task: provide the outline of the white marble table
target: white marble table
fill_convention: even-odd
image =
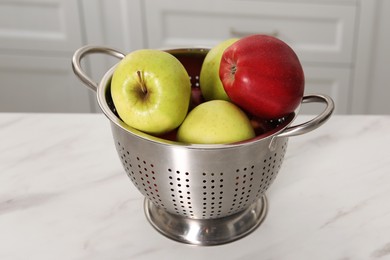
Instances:
[[[0,259],[184,259],[386,259],[390,258],[390,116],[333,116],[325,125],[310,133],[295,137],[291,137],[282,169],[267,194],[270,205],[268,215],[260,227],[248,236],[235,242],[215,247],[203,247],[191,246],[172,241],[159,234],[146,220],[143,210],[143,198],[132,184],[124,172],[114,147],[108,120],[101,114],[0,114]]]

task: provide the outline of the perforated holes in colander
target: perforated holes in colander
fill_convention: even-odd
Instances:
[[[162,202],[159,192],[159,188],[155,178],[156,173],[154,169],[154,164],[140,158],[139,156],[135,155],[134,156],[122,146],[120,142],[117,142],[117,150],[119,154],[122,164],[127,174],[130,178],[133,183],[138,189],[142,193],[150,199],[154,203],[162,208],[166,209],[165,205]]]
[[[250,202],[250,197],[252,197],[253,178],[255,165],[250,166],[235,170],[234,179],[234,184],[233,197],[232,202],[229,209],[228,214],[232,214],[242,210],[252,202],[252,199]]]
[[[223,173],[204,172],[200,174],[198,173],[203,178],[195,178],[197,183],[191,183],[191,173],[172,169],[168,169],[169,175],[169,182],[171,194],[170,194],[174,209],[176,214],[189,217],[208,219],[221,217],[223,204],[224,184]],[[193,190],[197,194],[191,194]]]
[[[287,146],[287,140],[276,147],[276,150],[269,151],[263,156],[261,160],[257,160],[246,165],[222,172],[212,172],[207,170],[192,172],[187,169],[179,169],[169,168],[161,169],[161,165],[154,165],[151,159],[144,159],[138,154],[133,155],[128,151],[117,141],[117,150],[119,154],[124,168],[134,184],[153,204],[175,214],[192,218],[200,218],[209,219],[222,217],[236,213],[245,209],[260,197],[268,188],[272,183],[281,166]],[[159,184],[163,187],[160,192]],[[156,168],[159,172],[155,173]]]
[[[281,151],[279,154],[275,152],[269,154],[263,161],[263,166],[261,172],[261,178],[260,183],[258,187],[257,194],[256,196],[258,197],[266,191],[272,183],[281,167],[286,150],[287,146],[287,141],[282,144]]]
[[[199,83],[200,78],[199,75],[190,76],[192,75],[189,76],[189,77],[192,89],[193,88],[199,88],[200,86],[200,81]]]
[[[203,176],[202,181],[202,213],[201,218],[215,218],[220,217],[222,210],[223,205],[224,183],[223,185],[224,179],[223,180],[224,173],[218,173],[210,172],[212,173],[203,172],[202,175]]]
[[[180,215],[194,217],[194,212],[192,206],[191,198],[189,172],[182,172],[178,170],[175,171],[169,168],[168,170],[169,176],[168,175],[169,181],[171,194],[171,198],[172,204],[176,213]]]

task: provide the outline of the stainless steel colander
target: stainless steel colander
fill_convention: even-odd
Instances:
[[[189,145],[162,139],[145,134],[124,124],[116,113],[110,94],[110,81],[116,65],[106,72],[99,84],[90,79],[80,66],[80,62],[86,54],[97,53],[105,53],[122,59],[125,54],[110,48],[95,46],[85,46],[75,52],[72,63],[75,74],[89,87],[97,93],[97,99],[101,109],[110,121],[116,149],[125,171],[138,190],[146,197],[144,206],[147,219],[160,232],[168,237],[181,242],[202,245],[214,245],[230,242],[246,235],[255,229],[266,217],[267,205],[265,193],[274,180],[281,167],[287,147],[288,137],[312,131],[324,123],[332,114],[334,107],[333,99],[324,95],[309,95],[304,97],[302,102],[318,102],[327,104],[323,112],[308,122],[295,126],[290,126],[296,116],[297,112],[275,122],[272,130],[250,140],[238,143],[219,145]],[[199,87],[199,74],[202,62],[209,49],[200,48],[167,50],[181,61],[189,73],[193,87]]]

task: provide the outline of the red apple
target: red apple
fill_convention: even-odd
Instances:
[[[167,133],[165,133],[157,137],[167,140],[172,141],[176,141],[177,137],[177,129],[175,129]]]
[[[200,104],[204,102],[204,99],[200,88],[198,87],[192,87],[191,92],[191,97],[189,110],[191,110]]]
[[[300,62],[295,52],[284,42],[272,36],[256,34],[242,38],[234,43],[225,50],[222,57],[219,74],[225,90],[230,99],[236,104],[248,112],[258,117],[266,119],[274,119],[282,117],[294,111],[299,105],[302,99],[304,90],[304,73]]]
[[[252,126],[255,132],[256,136],[258,136],[267,132],[275,128],[275,127],[270,124],[269,121],[264,119],[255,117],[251,117],[250,120]]]

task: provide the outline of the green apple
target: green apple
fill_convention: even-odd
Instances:
[[[177,140],[180,142],[195,144],[221,144],[232,143],[246,140],[255,137],[255,133],[248,117],[239,107],[228,101],[222,100],[213,100],[202,103],[191,110],[184,121],[179,128],[177,134]]]
[[[130,53],[123,59],[119,63],[113,74],[111,85],[111,94],[116,109],[121,119],[130,126],[139,130],[150,134],[159,135],[166,133],[178,127],[183,121],[187,114],[191,95],[191,85],[189,76],[186,70],[179,60],[172,55],[164,51],[148,49],[142,49]]]
[[[225,91],[219,76],[219,71],[222,55],[225,49],[238,40],[238,38],[231,38],[220,43],[212,48],[207,54],[203,62],[201,69],[199,81],[202,94],[205,100],[213,100],[217,99],[231,101]]]

